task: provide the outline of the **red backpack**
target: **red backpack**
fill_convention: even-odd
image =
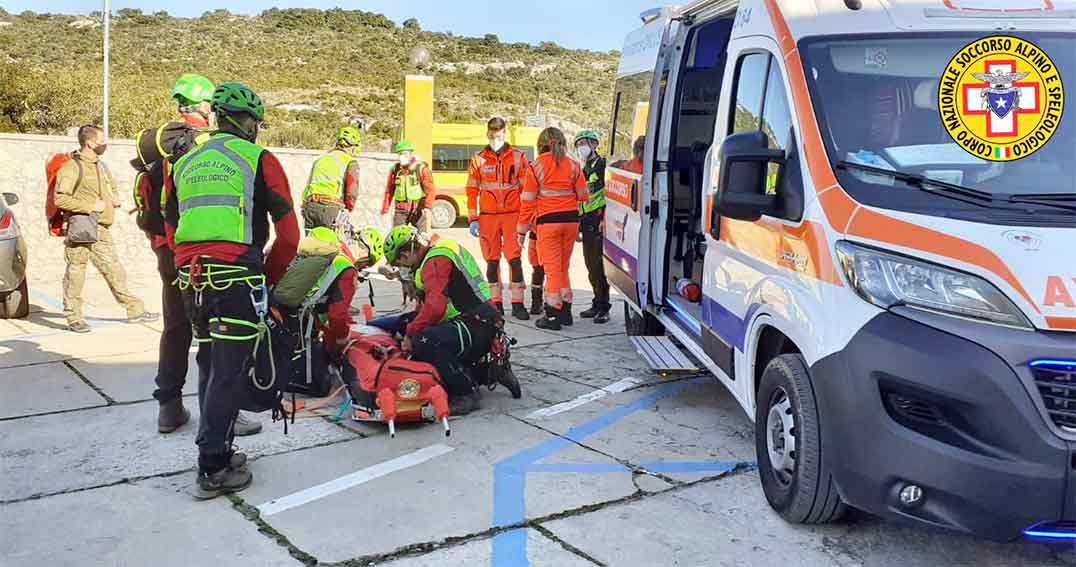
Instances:
[[[74,152],[69,153],[61,153],[50,156],[46,162],[47,193],[45,211],[49,233],[60,238],[65,236],[64,218],[63,211],[55,206],[54,197],[58,173],[62,166],[68,161],[74,158]],[[80,184],[83,178],[83,167],[80,160],[75,159],[78,169],[78,177],[76,183],[76,187]]]

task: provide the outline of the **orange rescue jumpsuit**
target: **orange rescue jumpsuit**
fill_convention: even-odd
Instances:
[[[515,236],[515,225],[518,219],[520,207],[520,195],[525,171],[531,169],[524,153],[506,143],[498,153],[488,146],[474,154],[470,162],[466,187],[469,222],[478,221],[482,254],[487,263],[487,277],[493,302],[498,305],[503,303],[499,263],[502,254],[509,263],[511,303],[522,304],[526,287],[523,278],[521,259],[522,248]]]
[[[573,160],[564,156],[558,164],[551,153],[547,152],[540,155],[525,178],[524,183],[517,231],[517,235],[524,235],[534,229],[538,237],[537,243],[538,257],[546,275],[545,298],[546,304],[558,310],[572,301],[572,290],[569,278],[569,266],[579,228],[579,205],[587,201],[590,196],[580,166]]]

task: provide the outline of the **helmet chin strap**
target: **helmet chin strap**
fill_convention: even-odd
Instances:
[[[256,132],[251,132],[242,127],[231,115],[225,114],[224,119],[234,126],[237,130],[243,134],[243,137],[252,143],[255,141],[257,134]]]

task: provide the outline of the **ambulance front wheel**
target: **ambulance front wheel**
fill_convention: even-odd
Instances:
[[[821,431],[817,405],[808,369],[801,354],[785,354],[773,358],[766,367],[756,397],[755,424],[756,454],[763,491],[771,507],[787,521],[794,523],[828,523],[839,519],[846,512],[846,506],[841,500],[827,463],[822,459],[821,444]]]

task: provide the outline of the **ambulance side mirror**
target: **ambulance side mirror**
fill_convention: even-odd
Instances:
[[[782,164],[785,159],[785,151],[768,148],[765,135],[758,131],[735,134],[728,136],[720,146],[719,157],[720,163],[718,192],[714,201],[714,212],[738,220],[753,221],[758,220],[763,215],[773,215],[779,208],[778,196],[766,193],[767,167],[772,162]]]
[[[3,193],[3,197],[6,204],[11,206],[15,205],[19,202],[19,198],[17,194],[13,193]]]

